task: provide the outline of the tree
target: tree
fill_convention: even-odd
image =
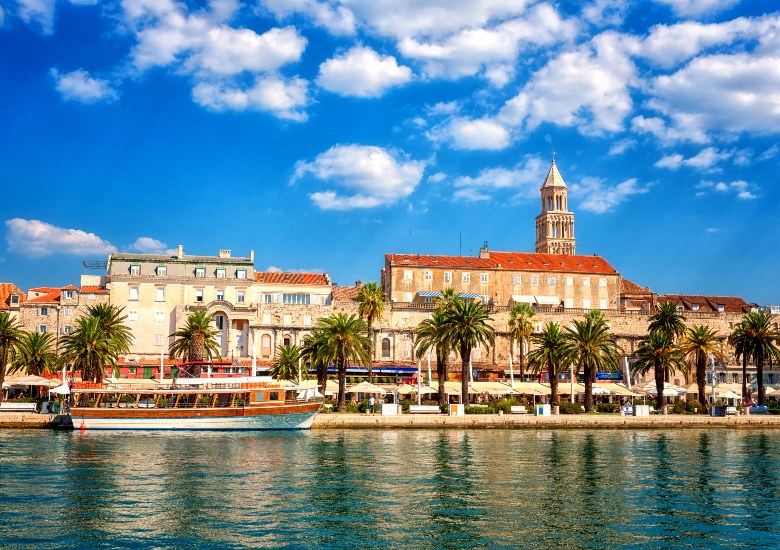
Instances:
[[[489,323],[491,320],[485,307],[480,302],[469,302],[459,299],[454,301],[451,305],[443,310],[443,337],[449,342],[453,349],[458,349],[461,360],[462,392],[460,401],[464,404],[468,402],[469,367],[472,349],[479,345],[486,347],[493,345],[495,340],[495,330]]]
[[[529,339],[534,330],[534,326],[530,319],[535,315],[535,310],[529,304],[521,303],[513,305],[509,313],[509,319],[510,355],[512,358],[515,346],[513,342],[517,341],[520,345],[519,357],[520,357],[519,365],[521,381],[524,379],[524,348],[525,344],[529,343]]]
[[[658,331],[667,334],[672,342],[676,343],[683,334],[685,330],[685,323],[683,317],[677,312],[676,305],[671,302],[662,302],[656,305],[657,313],[649,318],[648,332]],[[665,374],[665,381],[669,381],[670,376],[674,374],[672,371]]]
[[[450,342],[446,339],[444,311],[439,307],[432,315],[430,319],[423,320],[418,326],[416,330],[416,338],[415,345],[417,358],[420,359],[433,350],[435,350],[436,356],[436,368],[438,380],[438,399],[439,405],[447,405],[447,397],[445,391],[445,384],[447,373],[447,362],[451,347]]]
[[[99,320],[100,327],[118,354],[128,353],[130,345],[132,341],[132,331],[125,323],[127,316],[122,314],[124,309],[117,306],[104,303],[88,307],[86,314]]]
[[[750,358],[751,350],[751,335],[746,329],[746,323],[744,318],[734,329],[728,338],[728,343],[734,348],[736,360],[741,360],[742,366],[742,401],[744,405],[748,402],[747,385],[747,364]]]
[[[567,351],[566,343],[560,325],[555,322],[548,322],[540,334],[532,336],[531,341],[536,347],[528,353],[528,362],[534,373],[538,374],[543,371],[547,371],[551,390],[550,405],[559,406],[558,387],[558,378],[565,370],[570,360]]]
[[[353,361],[358,362],[363,365],[367,365],[371,348],[371,343],[365,335],[366,331],[366,323],[353,315],[348,315],[344,313],[337,313],[319,320],[317,328],[319,328],[322,348],[319,355],[322,359],[335,364],[338,374],[339,384],[338,411],[346,411],[345,395],[346,387],[346,370],[348,362]]]
[[[220,331],[211,325],[213,318],[204,311],[197,311],[188,315],[185,326],[171,335],[176,340],[170,345],[169,352],[171,358],[179,357],[184,358],[189,362],[202,362],[221,355],[220,346],[215,337]],[[186,375],[194,377],[199,377],[201,373],[201,365],[192,365]]]
[[[666,374],[678,370],[687,376],[688,368],[680,351],[666,332],[653,331],[642,342],[635,352],[636,360],[632,366],[632,374],[644,375],[652,369],[654,373],[657,393],[657,406],[660,411],[665,403],[663,392]]]
[[[17,346],[17,353],[11,367],[11,372],[24,372],[31,375],[42,376],[56,372],[58,367],[59,359],[53,348],[52,334],[48,333],[25,332]]]
[[[706,367],[708,358],[712,355],[722,360],[723,358],[720,346],[721,342],[717,334],[713,329],[700,325],[696,325],[687,329],[680,344],[681,354],[695,366],[696,380],[698,388],[698,399],[700,403],[706,404]]]
[[[357,297],[359,302],[358,311],[361,318],[366,318],[367,328],[367,335],[372,345],[372,351],[375,345],[374,336],[372,332],[372,327],[374,319],[381,318],[384,311],[386,296],[382,288],[375,282],[369,282],[362,285],[357,294]],[[372,352],[369,357],[368,369],[369,381],[373,382],[372,362],[373,356]]]
[[[22,336],[22,332],[15,318],[11,317],[8,312],[0,312],[0,389],[5,379],[7,365],[15,356],[16,348],[19,343]]]
[[[270,375],[279,379],[291,380],[298,383],[307,376],[304,371],[305,366],[299,363],[301,355],[301,348],[297,346],[287,346],[281,345],[277,347],[275,360],[270,370]]]
[[[743,317],[744,331],[747,338],[748,351],[756,367],[756,373],[758,396],[758,404],[762,407],[765,403],[765,390],[763,378],[763,366],[765,360],[780,360],[780,352],[774,343],[780,338],[780,334],[772,326],[773,315],[763,312],[749,312]]]
[[[300,349],[300,356],[304,362],[308,361],[309,365],[306,371],[315,370],[317,377],[317,381],[320,393],[325,394],[326,389],[328,360],[323,353],[324,349],[324,339],[321,329],[315,328],[311,337],[306,339]]]
[[[110,341],[99,319],[95,317],[86,316],[79,319],[73,332],[63,339],[64,360],[71,364],[71,369],[81,371],[82,380],[89,380],[100,384],[103,379],[105,366],[110,366],[115,369],[119,354],[117,346]]]
[[[576,364],[578,368],[583,370],[585,386],[584,404],[586,412],[590,412],[593,408],[593,400],[592,393],[595,380],[596,372],[613,372],[619,369],[619,361],[620,351],[611,332],[601,310],[592,310],[586,314],[584,320],[573,321],[574,328],[565,328],[564,338],[569,358]]]

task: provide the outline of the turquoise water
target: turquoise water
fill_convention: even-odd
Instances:
[[[116,548],[149,547],[246,548],[498,548],[571,547],[780,548],[780,432],[705,430],[647,431],[601,431],[390,430],[384,431],[324,431],[249,434],[61,433],[42,431],[0,431],[0,548]]]

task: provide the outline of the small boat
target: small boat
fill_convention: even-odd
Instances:
[[[255,378],[178,379],[169,385],[155,384],[155,388],[121,387],[117,384],[74,383],[71,392],[70,413],[74,428],[89,430],[189,430],[212,431],[269,430],[301,430],[310,428],[321,404],[307,400],[308,390],[294,386],[284,386],[270,379],[259,381]]]

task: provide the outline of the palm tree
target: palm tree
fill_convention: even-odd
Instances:
[[[548,322],[544,327],[541,333],[532,337],[532,342],[536,347],[528,353],[528,362],[534,373],[538,374],[543,371],[547,371],[551,389],[550,404],[554,406],[559,406],[558,387],[558,378],[566,368],[570,360],[568,355],[564,337],[559,324],[555,322]]]
[[[443,338],[450,343],[453,349],[458,349],[461,360],[462,392],[461,397],[463,405],[468,403],[469,368],[472,349],[479,344],[485,347],[494,345],[495,338],[495,330],[489,323],[491,320],[485,307],[480,302],[469,302],[459,299],[454,301],[443,312]]]
[[[279,379],[293,380],[299,383],[306,375],[303,371],[305,367],[298,362],[301,356],[301,348],[297,346],[287,346],[281,345],[277,347],[275,360],[270,370],[270,375]]]
[[[436,356],[436,368],[438,380],[438,399],[439,405],[446,405],[447,401],[447,397],[445,393],[445,384],[447,373],[447,362],[451,347],[449,341],[445,338],[444,311],[440,308],[433,313],[431,318],[422,321],[418,326],[416,330],[416,355],[419,360],[432,350],[435,350]]]
[[[338,411],[346,411],[345,393],[346,387],[346,370],[348,362],[353,361],[366,365],[369,361],[371,343],[365,335],[366,331],[366,323],[353,315],[348,315],[344,313],[337,313],[328,317],[320,319],[317,327],[320,332],[322,348],[319,355],[322,359],[335,364],[338,374],[339,382]]]
[[[2,388],[2,383],[5,381],[6,367],[10,360],[14,359],[16,348],[22,336],[22,332],[15,318],[11,317],[8,312],[0,312],[0,388]]]
[[[742,367],[742,399],[743,405],[748,402],[747,385],[747,364],[750,358],[751,350],[751,334],[746,330],[747,326],[744,317],[741,323],[739,323],[728,337],[728,343],[734,348],[736,361],[741,359]]]
[[[706,404],[706,368],[708,357],[712,355],[722,360],[724,359],[721,350],[721,342],[716,332],[711,328],[700,325],[696,325],[687,329],[680,345],[681,352],[695,367],[696,377],[696,381],[698,388],[698,399],[701,404]]]
[[[324,356],[323,351],[325,347],[323,335],[321,329],[315,328],[311,337],[306,339],[300,349],[300,356],[303,361],[310,363],[306,371],[315,370],[317,377],[317,381],[320,393],[325,394],[326,389],[328,360]]]
[[[657,313],[648,319],[649,323],[648,332],[658,331],[666,333],[674,344],[683,335],[686,327],[684,319],[677,311],[676,305],[671,302],[661,302],[656,305]],[[674,374],[672,371],[665,374],[665,381],[669,381],[670,376]]]
[[[99,319],[95,317],[87,316],[78,319],[76,329],[63,339],[63,359],[69,363],[74,371],[78,369],[81,373],[82,380],[90,380],[97,383],[102,382],[106,365],[115,368],[119,353],[117,348],[108,337]]]
[[[772,326],[773,315],[763,312],[750,312],[745,315],[743,321],[745,333],[748,337],[748,349],[756,367],[756,372],[758,396],[758,404],[762,407],[765,403],[765,391],[763,377],[763,362],[768,359],[776,361],[780,359],[780,350],[775,346],[775,342],[780,338],[780,334]]]
[[[569,358],[583,371],[585,386],[584,404],[586,412],[593,410],[592,385],[595,380],[596,372],[612,372],[619,369],[619,359],[620,351],[611,333],[603,314],[600,310],[592,310],[586,314],[584,320],[578,321],[573,321],[574,328],[566,328],[564,338]]]
[[[58,367],[59,359],[53,348],[52,334],[48,333],[25,332],[21,340],[17,346],[17,352],[16,357],[12,364],[10,372],[23,371],[31,375],[42,376],[55,372]]]
[[[221,355],[220,346],[216,339],[219,330],[212,326],[213,317],[204,311],[197,311],[188,315],[185,326],[171,335],[176,340],[170,345],[169,352],[171,358],[179,357],[184,358],[189,362],[202,362]],[[193,365],[185,375],[195,377],[199,377],[201,373],[201,365]]]
[[[382,288],[375,282],[369,282],[362,285],[357,294],[359,302],[358,311],[361,318],[365,317],[367,324],[367,335],[372,344],[372,349],[374,349],[374,336],[372,332],[372,327],[374,319],[381,318],[384,311],[386,296]],[[372,364],[373,354],[372,352],[369,357],[368,369],[369,381],[373,382]]]
[[[665,402],[663,393],[666,374],[679,370],[687,376],[688,368],[681,352],[666,332],[654,331],[638,346],[635,354],[636,360],[632,366],[632,374],[644,375],[653,368],[657,394],[657,406],[660,411],[663,407]]]
[[[127,318],[123,313],[124,308],[113,305],[103,303],[88,307],[86,314],[99,320],[102,329],[107,337],[116,348],[118,354],[128,353],[130,345],[132,341],[132,333],[131,328],[124,324]]]
[[[509,320],[508,324],[509,328],[510,346],[510,359],[513,359],[514,345],[515,341],[519,342],[520,346],[519,353],[519,363],[521,382],[524,378],[524,347],[529,341],[530,336],[533,334],[534,326],[530,319],[535,315],[535,310],[529,304],[519,303],[512,306],[509,313]]]
[[[450,307],[457,301],[461,299],[452,287],[447,287],[449,288],[444,289],[438,299],[438,303],[437,307],[440,309],[446,309]]]

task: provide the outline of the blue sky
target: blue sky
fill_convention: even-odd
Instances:
[[[569,192],[579,253],[602,255],[626,277],[659,293],[738,295],[757,303],[780,305],[777,205],[780,114],[780,16],[775,1],[697,0],[539,2],[519,0],[217,0],[186,3],[167,0],[0,0],[0,179],[2,183],[0,279],[24,287],[78,283],[82,259],[104,259],[110,251],[166,252],[181,243],[190,254],[216,254],[221,247],[243,256],[254,249],[257,269],[328,271],[337,284],[378,279],[385,253],[474,254],[486,239],[493,250],[533,251],[540,188],[553,151]]]

